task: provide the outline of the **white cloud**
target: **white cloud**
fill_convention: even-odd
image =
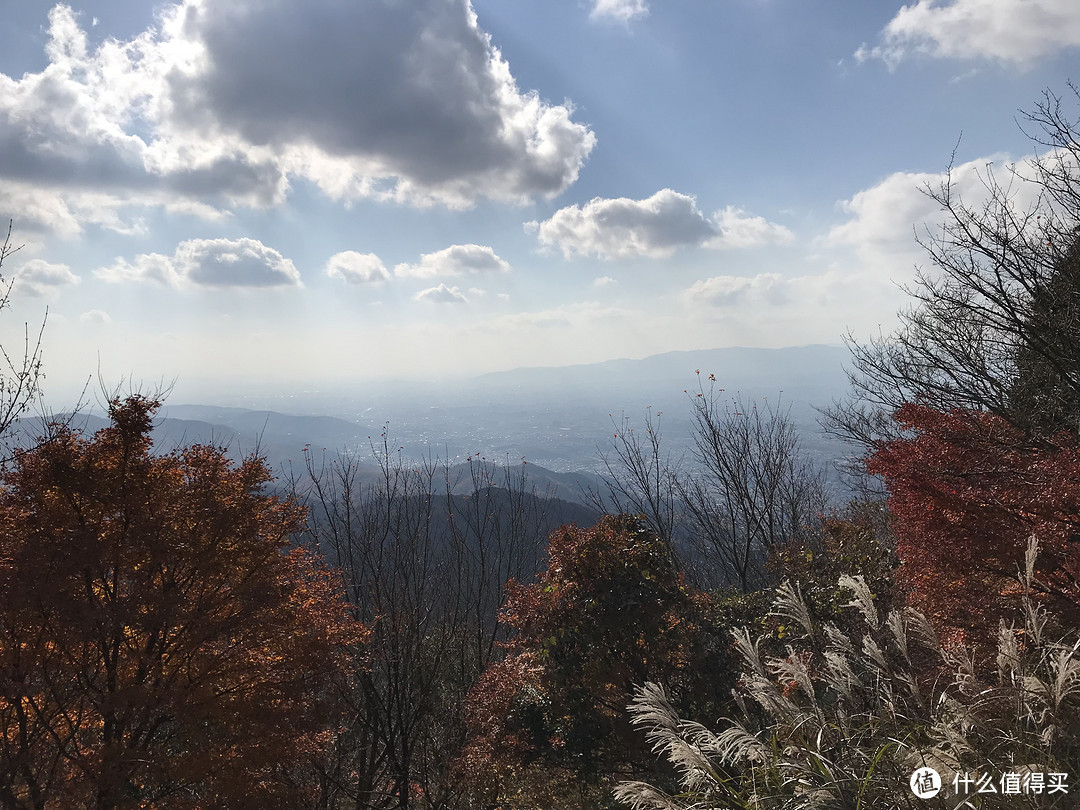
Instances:
[[[111,323],[112,319],[110,315],[105,311],[98,309],[93,309],[82,313],[79,317],[79,321],[85,323],[91,323],[104,324]]]
[[[729,206],[714,214],[714,221],[719,230],[719,234],[705,243],[707,247],[722,249],[732,248],[736,249],[749,248],[770,244],[791,242],[795,235],[786,227],[769,221],[759,216],[748,215],[740,208]]]
[[[551,218],[534,226],[540,243],[546,246],[557,246],[568,259],[575,254],[584,256],[593,255],[606,259],[639,256],[662,258],[670,256],[680,247],[700,244],[717,235],[717,229],[698,208],[695,197],[664,189],[643,200],[595,198],[583,206],[569,206],[556,211]]]
[[[67,265],[50,263],[40,259],[33,259],[24,263],[15,275],[15,284],[18,291],[35,297],[51,296],[64,287],[81,283],[80,277],[73,273]]]
[[[344,251],[333,255],[328,261],[325,269],[326,275],[332,278],[338,278],[350,283],[358,284],[377,283],[383,282],[390,278],[390,274],[383,263],[376,254],[364,254],[353,251]]]
[[[442,304],[448,303],[459,304],[467,303],[468,299],[464,296],[456,286],[450,287],[441,282],[437,287],[428,288],[421,291],[414,296],[414,300],[421,301],[427,301]]]
[[[719,307],[741,306],[749,303],[760,304],[780,304],[788,301],[784,280],[776,273],[765,273],[750,277],[740,277],[725,275],[713,277],[695,282],[686,292],[686,298],[692,302],[700,302]]]
[[[92,51],[74,13],[67,5],[57,5],[49,14],[46,69],[14,79],[0,73],[0,207],[31,229],[53,231],[65,236],[77,235],[87,223],[122,232],[138,230],[141,224],[128,213],[145,206],[177,207],[198,213],[218,213],[219,206],[236,203],[266,205],[281,199],[287,186],[284,174],[265,151],[241,149],[227,143],[202,143],[199,149],[185,149],[169,140],[162,126],[162,111],[167,107],[166,74],[171,67],[169,53],[157,32],[146,32],[127,43],[109,39]]]
[[[257,287],[302,286],[299,273],[292,262],[277,251],[253,239],[193,239],[180,243],[172,257],[159,254],[141,254],[132,262],[119,258],[115,264],[95,271],[96,275],[109,282],[154,281],[177,287]]]
[[[861,47],[856,53],[857,59],[880,58],[893,67],[912,52],[928,54],[935,57],[959,59],[988,58],[1025,67],[1037,60],[1066,48],[1080,46],[1080,4],[1073,0],[918,0],[913,4],[903,6],[882,32],[878,45]]]
[[[574,122],[570,104],[554,105],[518,88],[507,62],[482,29],[468,0],[417,0],[409,3],[261,0],[187,0],[177,15],[168,47],[198,55],[183,62],[169,77],[170,127],[185,137],[209,130],[245,145],[269,148],[288,172],[311,179],[334,197],[386,195],[408,203],[466,206],[483,197],[514,202],[558,194],[574,181],[596,138],[585,125]]]
[[[602,276],[594,279],[593,286],[600,288],[617,284],[617,280],[609,276]]]
[[[589,16],[594,19],[605,18],[626,22],[634,19],[644,17],[649,13],[647,0],[594,0],[593,7]]]
[[[213,217],[235,206],[273,206],[285,199],[291,177],[307,179],[335,198],[381,197],[419,205],[469,206],[483,197],[516,203],[557,194],[573,183],[596,138],[586,125],[573,121],[571,104],[554,105],[518,88],[507,63],[478,24],[468,0],[419,0],[409,3],[342,3],[337,0],[184,0],[161,11],[158,25],[127,41],[109,39],[93,47],[70,7],[58,4],[49,14],[46,68],[15,78],[0,74],[0,212],[17,215],[31,227],[75,236],[88,223],[123,231],[137,227],[128,220],[144,206],[170,207]]]
[[[509,273],[510,265],[496,254],[491,247],[472,244],[450,246],[432,253],[422,254],[419,262],[414,264],[403,263],[395,266],[394,273],[400,277],[429,278],[442,277],[456,277],[465,275],[485,273]]]
[[[525,311],[498,316],[477,326],[483,332],[497,333],[523,331],[590,327],[602,322],[632,321],[641,318],[642,311],[616,307],[593,301],[583,301],[564,305],[556,308],[533,311]]]
[[[827,246],[851,247],[863,268],[902,283],[912,279],[915,265],[926,265],[926,255],[916,242],[916,236],[939,233],[946,216],[936,202],[927,195],[926,189],[938,190],[946,179],[951,178],[952,194],[976,210],[989,200],[988,182],[1010,183],[1013,204],[1017,210],[1024,210],[1034,202],[1038,189],[1036,184],[1021,181],[1027,161],[1015,165],[1002,155],[994,155],[955,165],[949,174],[942,172],[896,172],[875,185],[859,192],[839,204],[851,216],[848,220],[832,228],[822,241]]]
[[[696,198],[666,188],[643,200],[595,198],[583,206],[570,206],[557,211],[547,221],[526,223],[526,230],[536,233],[541,245],[558,247],[566,258],[576,255],[613,259],[635,256],[662,258],[670,257],[677,249],[690,246],[727,247],[747,247],[773,241],[786,241],[793,237],[787,229],[758,217],[746,216],[740,209],[729,207],[709,218],[698,208]]]

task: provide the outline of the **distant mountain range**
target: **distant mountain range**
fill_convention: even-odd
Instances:
[[[778,349],[734,347],[706,350],[668,352],[639,359],[616,359],[597,363],[557,367],[528,367],[482,375],[474,381],[486,390],[548,390],[572,391],[600,398],[608,398],[613,393],[653,394],[668,397],[696,384],[696,371],[706,378],[713,373],[718,385],[732,392],[740,390],[751,396],[776,395],[782,390],[805,399],[834,396],[846,389],[847,381],[842,366],[849,356],[848,349],[839,346],[811,345]]]
[[[726,394],[741,395],[745,401],[780,401],[803,431],[804,449],[826,464],[847,450],[819,430],[816,409],[845,394],[848,384],[842,366],[849,356],[845,348],[821,345],[779,349],[731,348],[667,353],[636,360],[624,359],[566,367],[519,368],[449,384],[400,383],[248,398],[243,407],[233,405],[165,404],[154,432],[155,446],[165,451],[194,442],[224,445],[237,459],[258,449],[281,475],[303,472],[307,457],[318,462],[348,449],[365,467],[365,476],[375,471],[370,447],[382,447],[384,429],[392,450],[408,458],[439,458],[456,466],[471,457],[513,466],[526,462],[529,477],[540,492],[581,503],[581,491],[598,485],[602,451],[610,445],[613,421],[619,422],[623,414],[639,425],[646,407],[662,414],[664,441],[674,453],[689,451],[690,403],[688,395],[712,373]],[[78,414],[72,423],[90,434],[107,423],[100,414]],[[41,431],[35,420],[23,420],[28,435]],[[461,468],[452,468],[453,475],[462,478]]]

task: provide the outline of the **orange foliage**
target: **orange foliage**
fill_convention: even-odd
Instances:
[[[264,464],[254,458],[234,467],[219,449],[197,445],[165,456],[152,457],[149,433],[157,402],[138,396],[111,403],[112,425],[88,440],[68,430],[18,460],[0,495],[0,806],[7,808],[259,808],[296,806],[301,798],[299,769],[320,751],[334,725],[333,678],[342,670],[345,645],[362,643],[365,633],[348,615],[336,579],[303,550],[286,550],[290,536],[302,528],[303,510],[293,502],[261,494],[270,477]]]
[[[1080,618],[1080,452],[1075,439],[1063,434],[1051,445],[1035,446],[1002,419],[988,414],[957,410],[945,414],[921,405],[905,405],[895,417],[912,435],[883,445],[870,460],[868,470],[884,477],[890,492],[889,502],[901,565],[897,576],[910,590],[914,603],[954,637],[995,631],[999,617],[1015,614],[1017,570],[1023,563],[1026,540],[1035,535],[1041,547],[1035,579],[1043,595],[1068,622]]]

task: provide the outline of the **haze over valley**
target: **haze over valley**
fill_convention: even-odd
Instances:
[[[787,409],[799,429],[804,452],[826,468],[847,449],[820,429],[817,409],[844,395],[848,382],[843,370],[849,351],[841,346],[808,346],[782,349],[733,348],[680,352],[567,367],[524,368],[452,382],[395,382],[274,394],[242,393],[213,404],[181,403],[168,396],[153,435],[159,451],[195,442],[225,445],[237,460],[257,448],[280,474],[303,469],[309,456],[315,462],[347,450],[374,467],[370,446],[381,447],[384,430],[394,450],[411,459],[435,458],[457,465],[471,456],[504,465],[525,463],[538,490],[578,501],[584,489],[600,486],[596,474],[604,472],[603,454],[611,455],[611,441],[625,415],[630,427],[641,428],[647,411],[660,416],[665,447],[674,455],[691,455],[691,399],[700,383],[708,390],[708,374],[714,374],[723,399],[740,397],[746,405],[756,401]],[[73,421],[89,433],[107,424],[99,408],[89,407]],[[40,426],[28,419],[30,433]]]

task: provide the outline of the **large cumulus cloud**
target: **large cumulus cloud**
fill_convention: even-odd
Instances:
[[[179,13],[178,31],[201,56],[168,76],[174,123],[200,131],[217,130],[289,156],[290,167],[343,194],[370,192],[375,182],[388,181],[395,197],[414,202],[468,203],[481,196],[514,201],[561,192],[573,181],[595,138],[584,125],[571,121],[571,106],[545,103],[537,94],[520,92],[504,59],[480,27],[468,0],[418,0],[414,2],[321,0],[299,3],[294,0],[189,0]]]
[[[211,216],[236,205],[273,205],[285,198],[291,178],[305,178],[336,198],[382,197],[416,205],[468,206],[482,198],[516,202],[558,194],[574,181],[596,138],[586,125],[573,120],[572,105],[546,102],[536,93],[519,90],[506,61],[480,26],[468,0],[368,0],[187,0],[162,10],[158,26],[129,41],[108,40],[92,49],[74,11],[62,4],[50,11],[46,69],[17,78],[0,75],[0,209],[26,208],[25,224],[73,235],[88,222],[124,229],[127,208],[163,204]]]

